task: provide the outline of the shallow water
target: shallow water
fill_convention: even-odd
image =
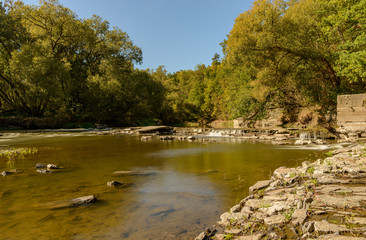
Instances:
[[[191,239],[198,235],[204,228],[212,225],[218,220],[220,215],[247,195],[249,186],[260,180],[268,179],[273,170],[280,166],[294,167],[305,160],[313,160],[326,149],[314,148],[283,147],[266,144],[225,138],[206,141],[201,140],[192,142],[182,141],[161,141],[156,138],[150,141],[141,141],[138,136],[97,136],[86,133],[5,133],[0,139],[0,147],[37,147],[39,152],[11,164],[5,159],[0,159],[0,171],[13,167],[25,170],[24,173],[0,177],[0,239]],[[51,210],[47,209],[47,203],[75,198],[93,194],[99,199],[96,204],[67,209]],[[65,167],[61,171],[50,174],[38,174],[34,168],[37,163],[51,163]],[[148,176],[112,176],[113,171],[146,170],[157,172]],[[106,182],[114,180],[133,184],[125,188],[108,188]]]

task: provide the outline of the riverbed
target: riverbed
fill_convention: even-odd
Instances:
[[[310,147],[279,146],[253,141],[248,141],[232,138],[210,138],[191,141],[162,141],[156,137],[144,142],[139,136],[107,136],[90,133],[2,133],[0,140],[0,148],[23,147],[36,147],[39,153],[10,162],[6,159],[0,159],[0,170],[23,169],[23,173],[0,177],[0,239],[192,239],[206,227],[213,225],[221,214],[237,203],[247,195],[249,186],[260,180],[267,179],[278,166],[294,167],[306,160],[314,160],[334,146]],[[79,207],[51,210],[46,207],[48,203],[75,198],[94,194],[99,199],[96,203]],[[49,174],[39,174],[34,167],[38,163],[52,163],[64,168]],[[143,176],[113,176],[114,171],[149,171],[155,174]],[[113,180],[130,184],[126,187],[120,188],[107,187],[107,182]]]

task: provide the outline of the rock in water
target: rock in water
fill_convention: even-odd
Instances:
[[[36,169],[39,168],[45,168],[48,166],[46,165],[41,163],[37,163],[35,167]]]
[[[47,169],[59,169],[59,167],[53,164],[48,164],[47,167]]]
[[[2,176],[6,176],[10,174],[12,174],[12,173],[7,171],[3,171],[1,174]]]
[[[52,173],[50,170],[46,169],[37,169],[37,172],[43,174]]]
[[[107,186],[112,187],[120,187],[126,184],[116,181],[109,181],[111,182],[107,182]]]
[[[58,209],[74,207],[80,206],[92,203],[94,203],[98,200],[97,199],[94,195],[88,195],[90,196],[85,196],[69,200],[59,201],[46,204],[46,208],[51,209]]]
[[[14,170],[4,171],[0,173],[2,174],[0,175],[5,176],[18,173],[23,173],[23,170],[19,169],[12,169]]]

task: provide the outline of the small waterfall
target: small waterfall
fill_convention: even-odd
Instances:
[[[212,131],[207,135],[210,136],[221,137],[222,136],[222,132],[217,130],[216,131]]]
[[[302,132],[304,133],[300,133],[299,138],[304,140],[305,139],[312,139],[311,133],[307,132]]]
[[[317,132],[313,131],[315,132],[304,132],[299,134],[299,139],[306,140],[316,140],[318,139],[317,134]]]

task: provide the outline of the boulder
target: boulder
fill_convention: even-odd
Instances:
[[[61,169],[59,167],[53,164],[47,164],[47,169]]]
[[[90,196],[85,196],[69,200],[66,200],[49,203],[45,205],[46,208],[51,209],[58,209],[74,207],[80,206],[92,203],[94,203],[98,200],[97,199],[94,195],[88,195]]]

